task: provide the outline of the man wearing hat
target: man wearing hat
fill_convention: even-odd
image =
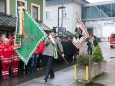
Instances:
[[[55,76],[52,68],[53,66],[53,62],[54,58],[57,58],[56,56],[57,54],[57,50],[56,52],[54,52],[56,48],[57,47],[58,47],[64,57],[63,51],[62,44],[61,46],[61,42],[58,37],[57,40],[55,37],[56,33],[56,29],[54,26],[53,29],[52,28],[50,35],[49,33],[49,37],[45,40],[45,45],[46,47],[43,53],[43,54],[47,60],[47,68],[44,80],[45,80],[46,83],[49,75],[50,75],[50,78],[54,78]],[[56,54],[56,55],[55,55],[55,54]]]

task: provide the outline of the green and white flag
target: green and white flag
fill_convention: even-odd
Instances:
[[[23,10],[24,14],[24,32],[23,30],[24,34],[23,37],[21,39],[21,47],[16,49],[16,50],[22,61],[24,61],[25,64],[27,64],[34,51],[35,51],[40,42],[41,42],[45,39],[47,35],[46,34],[43,30],[42,27],[40,27],[38,23],[34,20],[28,12]]]

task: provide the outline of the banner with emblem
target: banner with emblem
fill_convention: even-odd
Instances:
[[[78,15],[77,20],[77,24],[75,29],[75,33],[73,39],[72,43],[73,41],[73,44],[77,47],[75,48],[80,48],[88,37],[89,37],[88,31],[87,30],[80,17]]]
[[[25,64],[27,64],[30,58],[35,50],[39,44],[41,42],[45,39],[47,35],[46,34],[43,30],[43,28],[39,26],[39,25],[34,19],[26,10],[21,7],[16,11],[18,11],[17,26],[15,36],[15,46],[21,46],[16,49],[16,50],[20,57],[22,61],[24,61]]]

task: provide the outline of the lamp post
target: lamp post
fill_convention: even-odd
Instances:
[[[62,22],[61,27],[63,27],[63,9],[66,8],[62,5],[61,7],[58,7],[58,37],[59,35],[59,18],[60,14],[59,16],[59,10],[62,9],[62,20],[61,24]]]

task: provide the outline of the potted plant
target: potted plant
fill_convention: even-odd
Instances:
[[[94,78],[96,76],[100,74],[101,74],[106,71],[106,68],[107,62],[103,60],[103,55],[100,47],[98,46],[96,46],[94,50],[92,55],[87,55],[83,54],[79,55],[79,56],[77,60],[77,80],[90,80]],[[85,70],[87,70],[86,67],[88,68],[88,71]]]
[[[104,60],[101,48],[99,47],[101,46],[96,46],[94,50],[92,55],[94,56],[94,61],[96,65],[97,63],[98,67],[99,68],[95,69],[94,73],[95,71],[95,76],[99,75],[100,74],[101,74],[106,71],[106,69],[107,61]]]

